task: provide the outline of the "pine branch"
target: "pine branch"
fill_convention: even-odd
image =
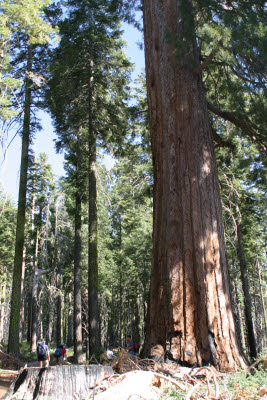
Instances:
[[[255,143],[267,154],[267,146],[263,143],[259,137],[259,135],[257,132],[257,127],[251,122],[247,116],[243,115],[242,116],[242,117],[236,115],[232,112],[218,108],[209,102],[207,102],[208,108],[211,112],[224,119],[227,120],[232,123],[237,127],[241,129],[246,135],[250,137],[251,140]]]
[[[235,146],[229,141],[224,140],[218,135],[214,129],[212,129],[213,139],[216,143],[218,148],[219,147],[227,147],[231,149],[231,150],[235,150]]]
[[[195,74],[198,74],[204,70],[207,66],[214,58],[219,49],[219,47],[218,47],[212,51],[209,56],[206,57],[202,64],[201,63],[195,71]],[[219,41],[218,44],[219,46],[221,43],[221,41]]]

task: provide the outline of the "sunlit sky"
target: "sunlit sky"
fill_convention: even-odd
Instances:
[[[20,162],[21,154],[21,139],[19,135],[17,135],[10,145],[6,153],[4,162],[3,159],[4,148],[0,148],[0,182],[3,187],[5,192],[12,198],[15,204],[17,203],[19,183]],[[42,130],[36,133],[36,136],[33,145],[35,151],[36,157],[42,152],[45,152],[48,156],[48,161],[52,166],[54,174],[58,177],[64,175],[64,170],[63,166],[64,158],[63,154],[56,154],[54,147],[54,140],[56,137],[50,116],[46,113],[42,111],[38,114],[41,119]],[[144,70],[144,52],[138,47],[138,42],[142,42],[142,34],[136,29],[134,27],[127,24],[122,24],[122,28],[124,31],[124,37],[128,44],[125,48],[126,53],[135,65],[135,70],[132,75],[133,80]],[[6,144],[8,144],[15,133],[10,131]],[[106,159],[107,164],[113,163],[107,156]]]

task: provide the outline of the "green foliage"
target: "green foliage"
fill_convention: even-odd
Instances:
[[[11,272],[12,271],[14,252],[14,248],[16,225],[16,209],[11,200],[0,186],[0,261],[1,275],[5,273],[5,271]]]
[[[254,400],[258,399],[258,395],[260,387],[265,387],[267,377],[267,373],[265,369],[256,370],[256,371],[253,375],[249,373],[248,375],[246,371],[242,371],[238,373],[228,375],[227,387],[229,391],[232,395],[234,400],[240,398],[245,398],[248,400]]]
[[[264,251],[266,240],[266,231],[265,227],[267,202],[265,164],[256,146],[252,144],[247,138],[239,137],[236,129],[218,119],[214,123],[222,139],[232,147],[217,147],[217,154],[223,211],[228,262],[232,284],[234,284],[237,304],[243,304],[244,298],[240,277],[239,258],[238,248],[237,225],[242,225],[244,251],[248,272],[248,276],[255,328],[259,349],[264,348],[266,341],[266,329],[264,319],[264,305],[260,294],[262,289],[266,303],[266,291],[264,285],[261,290],[260,276],[264,282],[266,278],[266,255]],[[244,326],[243,330],[246,332],[244,311],[242,306],[239,313],[240,324]]]
[[[100,218],[105,214],[105,225],[100,224],[99,231],[99,267],[101,310],[106,322],[102,330],[107,340],[114,346],[122,343],[123,338],[130,332],[138,341],[143,334],[144,317],[143,308],[147,301],[148,291],[148,284],[150,271],[152,225],[151,170],[151,161],[149,156],[141,147],[136,145],[131,150],[127,156],[118,159],[111,176],[106,173],[109,177],[108,182],[113,182],[103,196],[103,189],[99,195],[99,212]],[[119,325],[120,329],[115,328]]]
[[[0,106],[0,119],[5,120],[17,114],[16,110],[12,109],[12,105],[17,102],[15,91],[23,84],[14,77],[14,66],[11,62],[19,49],[21,44],[19,38],[22,33],[25,36],[29,45],[44,44],[50,41],[52,37],[56,35],[56,28],[51,25],[45,18],[45,10],[50,4],[52,0],[29,0],[22,2],[18,0],[14,1],[6,0],[2,0],[0,6],[0,13],[1,17],[0,22],[0,86],[1,93]],[[15,109],[18,108],[19,104],[15,104]]]
[[[250,137],[252,141],[263,144],[266,149],[266,136],[264,124],[264,116],[266,81],[266,42],[266,26],[264,22],[264,3],[260,0],[253,2],[240,1],[236,2],[230,1],[226,3],[209,0],[204,0],[200,2],[194,2],[195,21],[197,33],[197,38],[201,55],[201,61],[204,62],[212,55],[203,72],[204,83],[207,90],[207,99],[222,109],[229,110],[237,119],[245,120],[251,131]]]
[[[55,51],[51,68],[50,91],[48,95],[49,106],[54,119],[56,129],[59,136],[58,145],[59,149],[68,144],[66,135],[71,136],[77,134],[78,126],[88,130],[91,123],[95,128],[98,139],[103,147],[120,143],[122,134],[127,128],[127,110],[126,103],[128,96],[129,73],[131,64],[127,59],[122,49],[124,44],[121,38],[121,31],[119,25],[119,16],[112,1],[99,1],[90,3],[84,2],[76,3],[68,2],[68,18],[60,24],[61,44]]]
[[[5,0],[1,2],[0,11],[2,15],[0,28],[2,37],[3,37],[1,45],[4,45],[6,41],[10,39],[13,32],[24,32],[29,38],[29,44],[37,44],[45,43],[51,40],[51,37],[55,32],[54,28],[48,23],[44,21],[44,9],[48,7],[51,3],[51,0],[28,0],[22,2],[18,0],[16,1]]]

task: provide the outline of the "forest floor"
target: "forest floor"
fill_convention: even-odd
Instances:
[[[100,358],[101,364],[112,365],[115,373],[111,379],[101,383],[100,387],[96,387],[94,396],[100,400],[113,400],[133,398],[144,399],[180,400],[199,399],[242,400],[267,400],[267,356],[262,356],[261,369],[254,368],[250,371],[239,371],[241,372],[223,374],[218,372],[213,367],[193,368],[182,367],[174,363],[164,364],[158,364],[151,360],[143,360],[136,357],[129,357],[128,353],[122,349],[112,361],[107,360],[106,356]],[[0,400],[17,375],[18,371],[3,369],[0,368]],[[29,367],[36,366],[36,356],[30,353],[26,346],[21,353],[21,358]],[[69,361],[72,361],[72,348],[68,350]],[[51,366],[55,365],[54,359],[51,357]],[[90,364],[98,361],[91,359]],[[53,348],[50,353],[53,354]]]

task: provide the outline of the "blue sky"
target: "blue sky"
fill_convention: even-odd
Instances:
[[[0,158],[0,182],[7,193],[13,200],[16,205],[17,202],[19,183],[20,160],[21,154],[21,138],[17,135],[6,152],[5,162],[3,159],[4,148],[1,149]],[[64,158],[62,154],[56,154],[53,141],[56,137],[55,133],[54,133],[51,119],[48,113],[40,112],[41,123],[43,128],[41,131],[37,132],[33,147],[37,157],[42,151],[48,154],[48,162],[52,165],[54,174],[58,177],[64,174],[63,162]],[[121,24],[124,31],[124,37],[128,44],[125,50],[131,60],[135,65],[135,70],[132,75],[133,80],[141,73],[144,68],[144,53],[139,47],[137,43],[142,41],[142,34],[135,28],[126,24]],[[7,142],[8,144],[14,134],[10,131]],[[110,161],[108,157],[106,157],[106,162],[109,163]]]

